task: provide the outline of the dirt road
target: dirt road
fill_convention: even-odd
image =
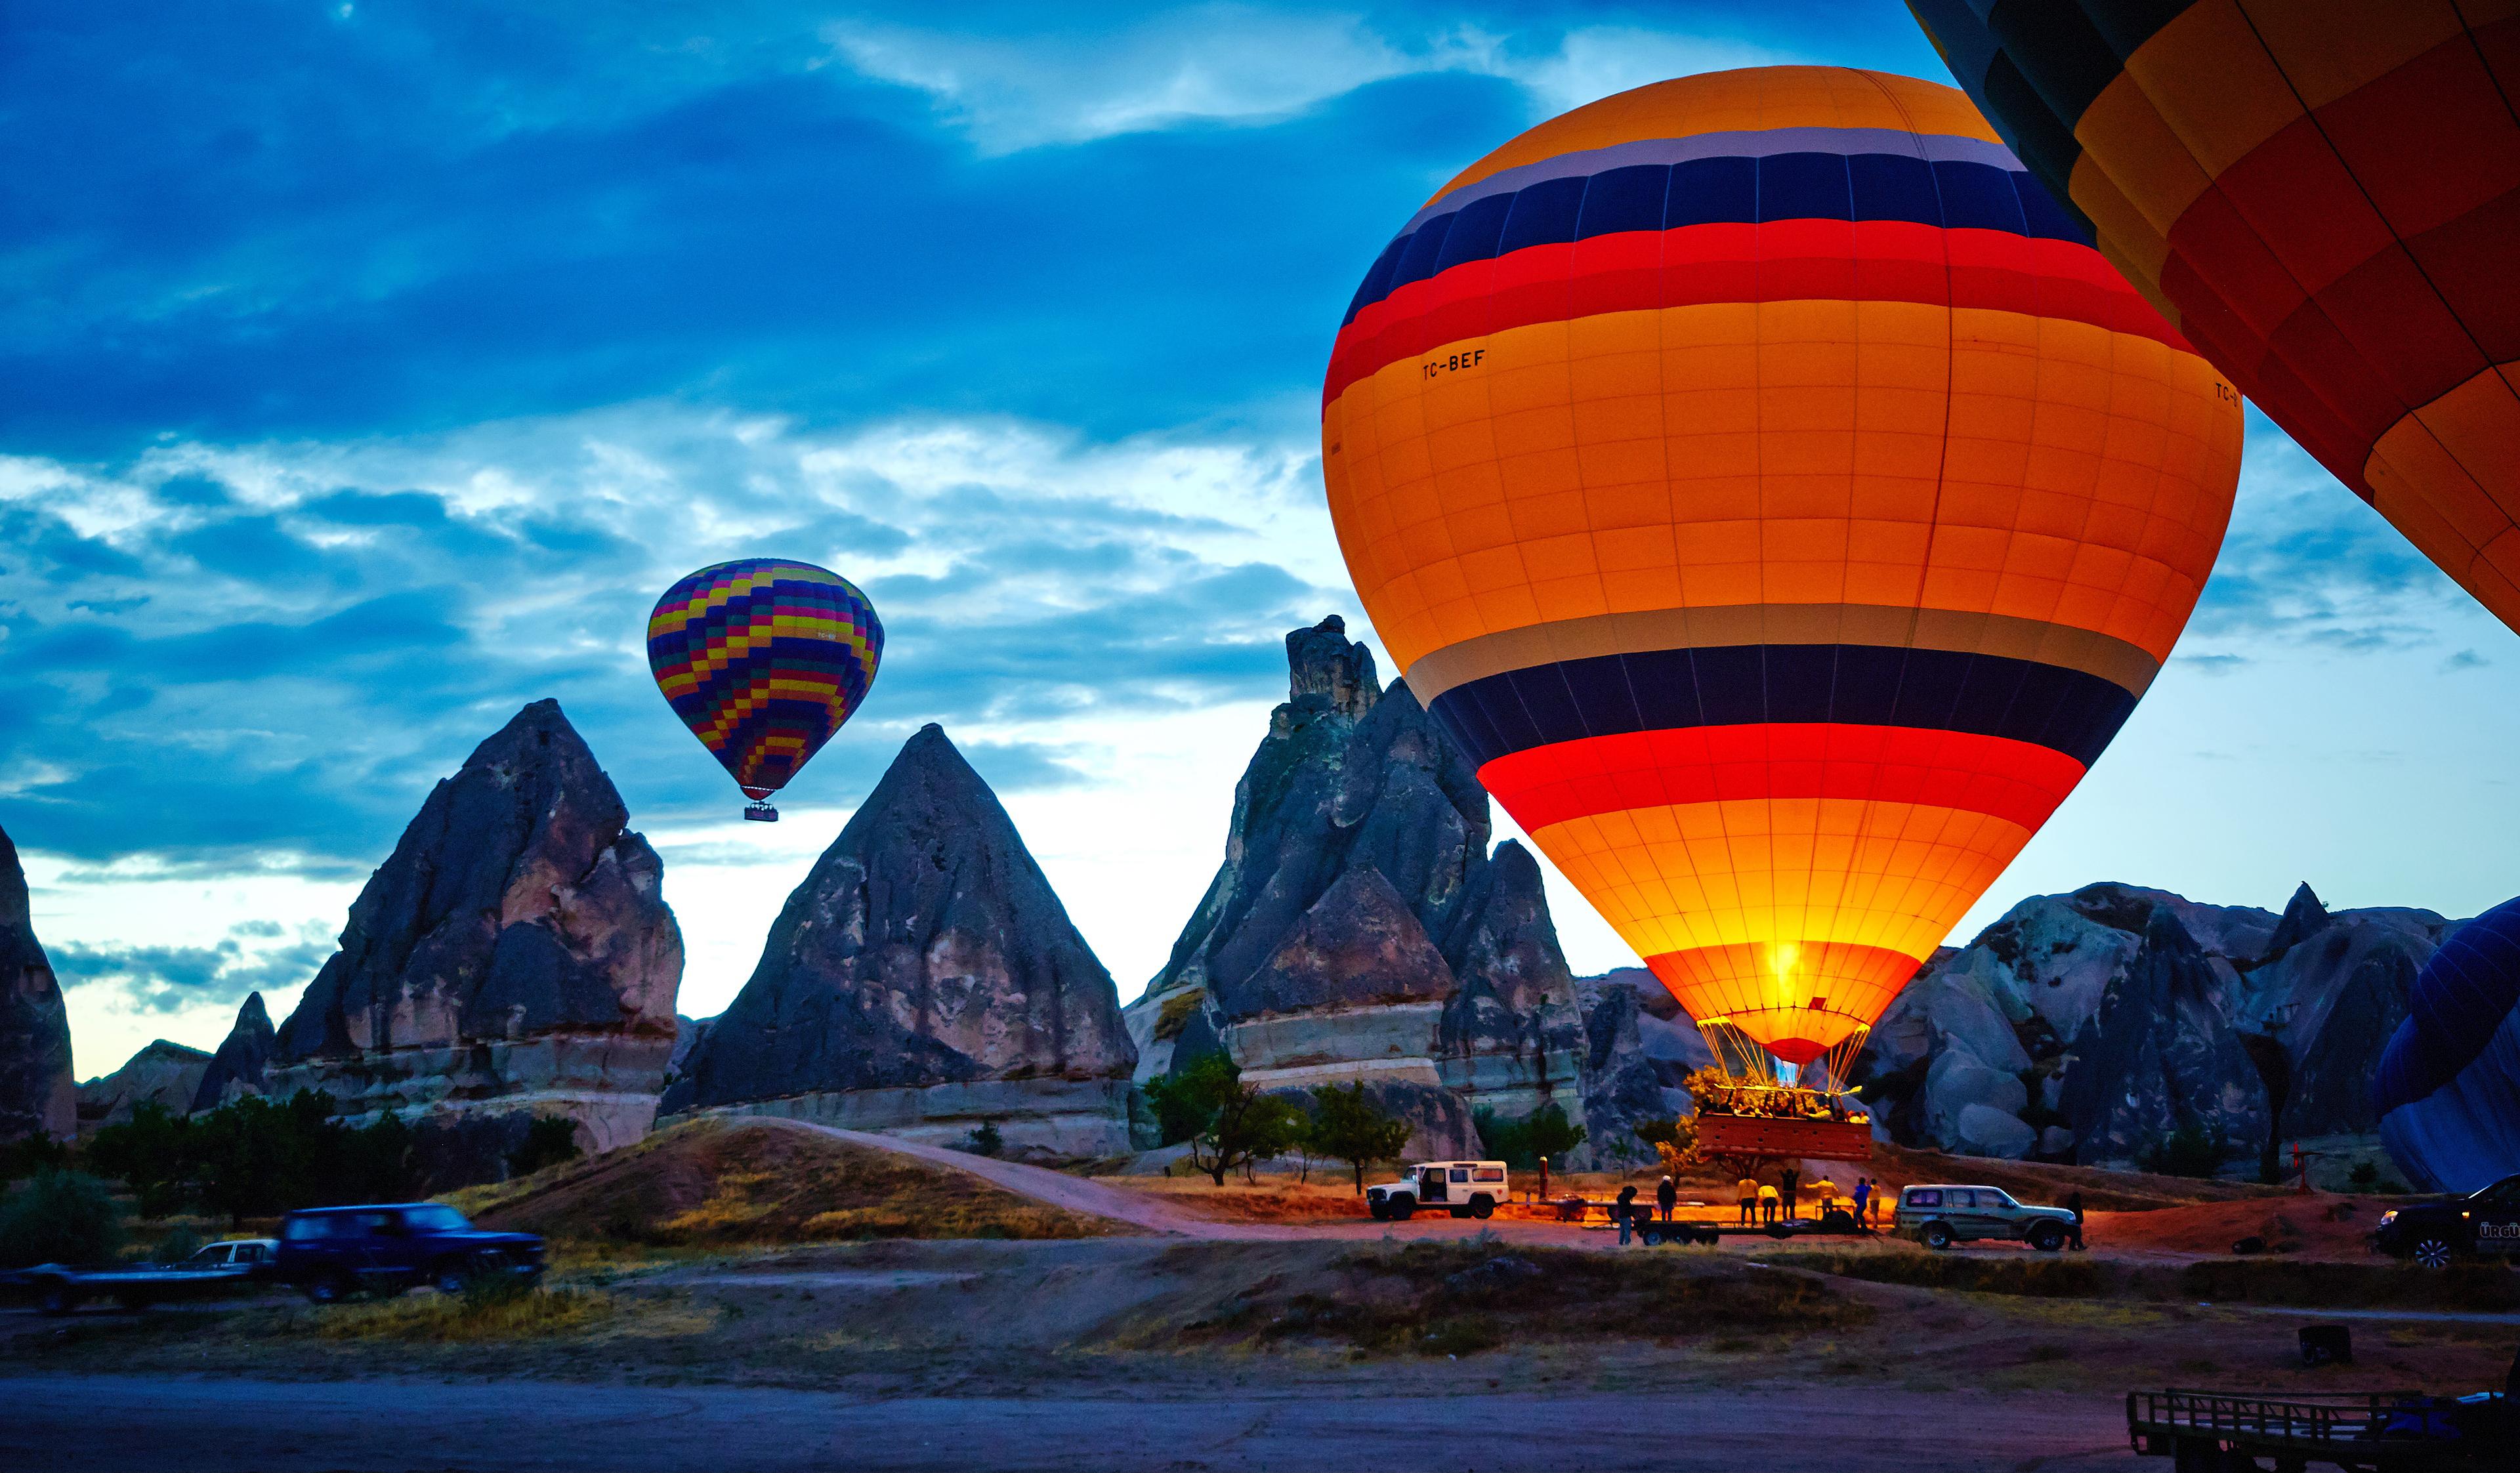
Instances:
[[[195,1378],[40,1376],[0,1381],[11,1413],[0,1421],[0,1466],[56,1470],[491,1469],[972,1470],[1545,1469],[1610,1467],[1709,1470],[1834,1464],[1832,1450],[1861,1449],[1851,1462],[1872,1473],[1982,1469],[2078,1470],[2138,1466],[2126,1448],[2122,1406],[2114,1398],[2053,1394],[1757,1392],[1694,1389],[1614,1395],[1295,1396],[1220,1387],[1212,1397],[1075,1396],[878,1399],[745,1388],[372,1380],[302,1383]],[[1810,1464],[1779,1452],[1790,1448],[1814,1453]]]

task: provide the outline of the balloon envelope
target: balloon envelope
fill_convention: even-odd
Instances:
[[[2099,248],[2267,414],[2505,623],[2520,628],[2520,401],[2511,372],[2520,346],[2520,129],[2509,101],[2520,94],[2520,17],[2508,6],[2454,6],[2439,0],[2340,0],[2320,4],[2096,0],[2035,7],[1971,0],[1910,0],[1912,9],[1965,88],[2052,193],[2096,230]]]
[[[2520,1171],[2520,899],[2504,903],[2457,929],[2420,969],[2408,997],[2408,1015],[2385,1048],[2373,1077],[2373,1101],[2389,1152],[2419,1191],[2470,1191]]]
[[[883,645],[883,629],[865,594],[845,579],[818,565],[758,558],[715,564],[681,579],[657,602],[649,623],[648,651],[653,677],[674,710],[750,797],[759,800],[785,785],[857,709],[875,679]]]
[[[1407,223],[1367,275],[1336,340],[1324,393],[1324,465],[1332,517],[1358,593],[1410,686],[1475,763],[1491,792],[1702,1023],[1799,1064],[1851,1048],[2106,746],[2167,656],[2210,569],[2229,513],[2242,434],[2239,398],[2090,246],[1956,90],[1912,79],[1836,68],[1781,67],[1686,77],[1606,99],[1536,127],[1460,174]]]

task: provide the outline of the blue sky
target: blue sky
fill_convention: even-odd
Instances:
[[[142,10],[25,0],[0,14],[0,820],[27,853],[40,929],[69,986],[81,1071],[100,1072],[154,1035],[213,1043],[248,987],[286,1005],[328,950],[348,899],[437,778],[526,699],[559,696],[661,849],[693,951],[687,1010],[715,1011],[742,982],[776,905],[911,730],[941,720],[999,787],[1126,996],[1153,970],[1218,857],[1233,781],[1282,685],[1282,632],[1353,605],[1322,510],[1315,441],[1319,377],[1342,305],[1384,240],[1443,177],[1536,120],[1598,96],[1690,69],[1806,60],[1943,74],[1900,5],[1090,8],[262,4]],[[2110,876],[2269,906],[2305,877],[2337,902],[2473,911],[2514,889],[2515,804],[2500,748],[2517,711],[2511,640],[2260,420],[2232,540],[2182,655],[2091,781],[1982,907]],[[874,697],[788,795],[778,830],[738,825],[733,790],[647,683],[638,635],[654,594],[693,565],[756,551],[810,558],[859,579],[892,635]],[[1558,916],[1580,965],[1628,959],[1564,891]]]

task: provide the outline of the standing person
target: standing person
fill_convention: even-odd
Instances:
[[[2073,1216],[2069,1241],[2071,1249],[2081,1251],[2087,1248],[2084,1234],[2085,1223],[2085,1209],[2083,1194],[2077,1189],[2070,1194],[2065,1205]]]
[[[1618,1225],[1620,1245],[1627,1245],[1631,1239],[1637,1188],[1632,1183],[1622,1186],[1612,1210],[1613,1215]]]
[[[1677,1199],[1677,1190],[1674,1179],[1666,1174],[1661,1180],[1656,1192],[1656,1198],[1661,1220],[1667,1222],[1671,1220]]]
[[[1865,1227],[1872,1189],[1872,1185],[1868,1178],[1860,1177],[1853,1191],[1853,1216],[1859,1228]]]
[[[1753,1177],[1744,1177],[1736,1183],[1740,1223],[1745,1226],[1754,1225],[1759,1189],[1759,1183]]]
[[[1797,1168],[1789,1167],[1780,1173],[1780,1191],[1782,1211],[1785,1220],[1789,1222],[1795,1220],[1797,1195],[1800,1174]]]
[[[1759,1199],[1765,1225],[1774,1226],[1778,1221],[1778,1190],[1774,1184],[1762,1184],[1759,1188]]]

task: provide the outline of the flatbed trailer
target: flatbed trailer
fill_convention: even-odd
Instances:
[[[2520,1435],[2499,1396],[2453,1402],[2417,1393],[2306,1393],[2267,1396],[2175,1389],[2128,1393],[2127,1411],[2131,1445],[2138,1455],[2172,1457],[2176,1472],[2272,1467],[2278,1473],[2301,1473],[2316,1463],[2364,1473],[2505,1473],[2520,1466]]]

